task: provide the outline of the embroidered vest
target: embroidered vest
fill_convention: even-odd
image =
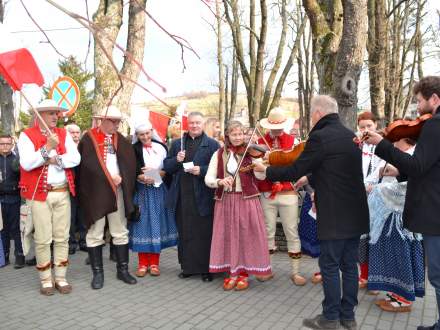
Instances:
[[[21,177],[19,186],[21,190],[21,197],[27,199],[32,199],[36,185],[37,187],[34,199],[38,201],[46,201],[48,190],[47,178],[48,172],[48,166],[42,166],[26,172],[20,165],[20,177]],[[43,135],[38,127],[33,127],[25,130],[24,132],[34,145],[35,151],[39,150],[43,146],[47,143],[47,137]],[[57,134],[59,139],[59,143],[56,149],[59,156],[66,153],[65,143],[66,135],[66,130],[61,128],[54,128],[53,132]],[[75,197],[74,171],[70,168],[68,169],[64,169],[71,194]]]
[[[259,195],[259,191],[257,185],[257,180],[254,176],[252,170],[247,172],[239,172],[240,182],[241,182],[242,194],[243,198],[251,198]],[[225,176],[225,169],[226,165],[224,159],[224,155],[226,155],[224,148],[220,148],[217,152],[218,154],[217,177],[222,180]],[[215,196],[215,200],[221,200],[223,196],[224,191],[224,187],[221,186],[216,189]],[[248,156],[243,159],[241,167],[245,167],[252,164],[252,159]]]

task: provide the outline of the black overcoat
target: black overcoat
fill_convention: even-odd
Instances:
[[[267,178],[271,181],[295,181],[305,175],[309,176],[311,185],[315,188],[315,198],[317,214],[318,240],[330,240],[354,238],[369,231],[369,214],[365,187],[363,181],[361,151],[353,141],[355,135],[340,122],[338,114],[329,114],[320,119],[311,131],[304,150],[298,160],[289,166],[277,167],[271,166],[266,170]]]
[[[403,152],[396,148],[388,141],[384,139],[380,142],[375,150],[377,155],[391,164],[398,168],[402,176],[402,180],[408,180],[403,217],[403,221],[404,227],[410,231],[427,235],[440,235],[440,123],[440,106],[433,118],[425,122],[415,148],[413,155]]]

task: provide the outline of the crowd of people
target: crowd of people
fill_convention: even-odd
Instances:
[[[32,265],[32,259],[25,260],[31,236],[34,247],[41,295],[70,294],[73,285],[67,279],[69,256],[78,250],[87,251],[92,273],[91,288],[100,289],[104,286],[103,247],[109,241],[111,245],[111,257],[116,263],[116,278],[128,284],[138,283],[129,268],[129,249],[138,254],[136,277],[160,276],[160,254],[163,249],[177,246],[181,280],[197,275],[205,282],[212,281],[214,273],[224,273],[223,290],[249,290],[251,274],[259,281],[269,281],[274,275],[271,258],[276,251],[275,234],[277,221],[281,222],[286,237],[292,283],[300,287],[307,283],[307,276],[301,272],[302,253],[319,258],[319,270],[311,276],[312,283],[322,283],[324,296],[322,313],[303,322],[305,326],[314,329],[356,329],[355,311],[359,288],[373,295],[385,292],[384,298],[375,300],[377,307],[389,312],[410,312],[413,300],[425,295],[425,259],[430,280],[440,303],[440,258],[436,251],[440,246],[440,223],[436,211],[440,198],[440,149],[436,144],[440,137],[440,77],[425,77],[413,87],[419,113],[434,115],[425,124],[418,139],[404,136],[392,144],[379,132],[376,118],[369,112],[358,114],[358,137],[340,122],[336,100],[329,96],[317,95],[311,101],[311,130],[305,143],[298,135],[298,122],[292,127],[286,127],[287,117],[283,108],[275,108],[259,123],[265,134],[256,135],[261,129],[247,129],[240,121],[231,120],[222,135],[217,120],[207,122],[200,112],[191,112],[188,116],[188,131],[167,145],[155,139],[153,127],[146,117],[134,123],[132,142],[117,131],[123,115],[115,105],[105,108],[96,116],[97,126],[82,134],[75,123],[59,129],[57,123],[61,109],[53,100],[44,100],[37,108],[41,118],[20,134],[15,151],[12,135],[0,135],[0,194],[1,210],[0,267],[10,262],[10,242],[14,240],[15,268]],[[269,163],[272,151],[290,151],[302,143],[305,147],[298,159],[285,166]],[[419,330],[440,329],[440,323],[428,327],[420,326]],[[260,152],[260,157],[253,156],[249,146]]]

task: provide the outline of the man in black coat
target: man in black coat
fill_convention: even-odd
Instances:
[[[188,116],[188,133],[183,134],[183,140],[179,139],[173,141],[168,155],[164,161],[163,170],[173,176],[172,182],[167,199],[167,207],[176,210],[176,223],[179,235],[178,252],[178,259],[182,271],[178,276],[183,279],[199,273],[203,281],[208,282],[212,281],[212,276],[209,272],[209,263],[213,221],[214,199],[214,190],[206,186],[204,180],[211,157],[218,148],[218,142],[206,135],[203,131],[204,119],[202,114],[198,112],[191,112]],[[188,165],[192,168],[183,168]]]
[[[440,148],[439,144],[440,138],[440,76],[429,76],[420,80],[414,87],[413,91],[418,103],[418,111],[420,115],[433,114],[433,118],[425,122],[420,135],[413,155],[405,153],[394,147],[392,143],[384,139],[378,133],[370,132],[368,142],[377,145],[375,153],[380,157],[396,167],[400,173],[385,173],[395,175],[400,174],[399,181],[408,181],[403,217],[404,227],[413,232],[423,234],[424,245],[428,271],[428,277],[436,292],[437,305],[440,311],[440,201]],[[440,330],[440,321],[439,321],[431,327],[418,326],[417,330]]]
[[[313,126],[304,150],[298,160],[289,166],[277,167],[271,166],[266,169],[262,166],[257,166],[256,170],[261,171],[265,169],[267,178],[271,181],[297,181],[296,187],[309,183],[314,187],[318,229],[318,238],[320,242],[321,253],[319,259],[319,264],[323,280],[324,295],[322,315],[318,315],[314,318],[304,320],[304,326],[314,329],[338,329],[341,324],[345,327],[351,329],[356,327],[354,308],[357,304],[358,282],[358,271],[357,264],[359,239],[362,234],[369,231],[369,215],[365,188],[363,183],[361,150],[353,143],[354,133],[345,127],[339,120],[337,103],[332,97],[320,95],[313,98],[311,105],[311,118]],[[342,299],[341,297],[340,270],[342,274]]]

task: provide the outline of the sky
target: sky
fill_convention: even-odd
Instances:
[[[147,0],[147,10],[170,32],[186,39],[197,52],[200,58],[186,50],[184,56],[187,69],[183,72],[180,47],[155,25],[151,20],[147,20],[145,54],[143,64],[147,72],[156,80],[167,88],[167,92],[163,93],[153,84],[141,76],[139,82],[146,87],[151,89],[160,97],[176,96],[187,92],[203,90],[208,91],[216,91],[217,74],[216,53],[216,37],[210,25],[215,19],[210,10],[199,0]],[[87,55],[89,35],[87,30],[82,28],[77,22],[43,0],[24,0],[25,4],[33,17],[44,30],[74,28],[70,30],[47,31],[49,38],[59,51],[66,56],[73,55],[83,62]],[[26,13],[19,0],[6,0],[5,25],[33,54],[44,76],[47,86],[59,77],[58,62],[61,58],[46,41],[44,37]],[[85,0],[56,0],[57,3],[78,14],[86,16]],[[428,14],[425,21],[439,23],[435,9],[440,9],[440,0],[428,0]],[[359,100],[362,105],[368,103],[368,76],[364,73],[361,79]],[[136,87],[131,103],[138,103],[153,99],[150,95]],[[33,86],[25,89],[34,104],[41,99],[41,89]],[[98,6],[99,0],[88,0],[90,19]],[[125,47],[126,25],[123,25],[118,43]],[[88,70],[93,71],[93,45],[86,64]],[[113,55],[118,63],[122,64],[122,54],[116,50]],[[284,96],[294,96],[294,88],[286,89]]]
[[[167,88],[167,93],[163,93],[153,84],[147,81],[144,77],[139,78],[140,83],[161,97],[181,95],[186,92],[202,90],[215,91],[216,87],[216,37],[208,22],[214,22],[214,16],[200,0],[147,0],[147,10],[171,33],[187,39],[201,59],[186,49],[184,54],[186,69],[184,73],[180,48],[176,43],[149,20],[147,21],[145,54],[143,64],[148,74]],[[51,31],[46,32],[54,46],[65,56],[75,55],[81,62],[85,61],[88,48],[88,30],[80,28],[80,24],[43,0],[24,0],[26,6],[37,23],[45,30],[65,28],[76,28],[71,30]],[[50,84],[60,76],[58,62],[61,58],[45,40],[45,38],[28,16],[19,0],[7,0],[4,24],[33,54],[45,79],[46,84]],[[75,13],[86,16],[85,1],[81,0],[59,1],[57,2]],[[151,99],[150,95],[137,88],[134,94],[132,102],[136,103]],[[39,100],[42,91],[34,86],[30,86],[27,90],[33,100]],[[99,1],[95,0],[88,0],[90,19],[98,6]],[[118,43],[125,47],[126,25],[123,25]],[[88,70],[93,71],[93,45],[86,64]],[[113,55],[118,63],[122,65],[122,53],[116,50]]]

